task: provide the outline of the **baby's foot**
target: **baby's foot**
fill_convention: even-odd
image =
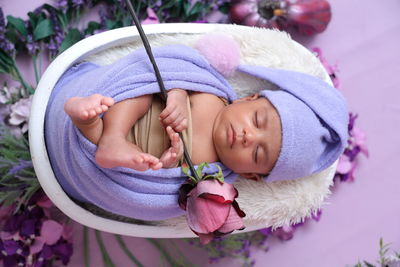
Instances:
[[[64,108],[65,112],[69,115],[74,123],[81,124],[89,124],[93,122],[97,119],[100,114],[105,112],[114,104],[114,100],[110,97],[106,97],[99,94],[95,94],[85,97],[72,97],[65,103]]]
[[[122,138],[110,138],[108,141],[107,138],[102,138],[99,143],[98,148],[96,154],[96,161],[98,165],[104,168],[110,168],[119,166],[134,169],[140,171],[144,171],[150,169],[157,170],[161,168],[162,164],[158,158],[146,153],[143,153],[137,146],[130,142]]]

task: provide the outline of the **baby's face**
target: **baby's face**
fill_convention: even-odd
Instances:
[[[279,155],[282,140],[281,135],[281,124],[279,116],[273,105],[265,98],[255,95],[236,100],[234,103],[223,108],[216,118],[213,128],[213,141],[220,161],[226,166],[239,174],[266,174],[270,172],[274,166]]]

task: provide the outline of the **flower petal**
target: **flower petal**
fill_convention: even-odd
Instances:
[[[228,217],[223,225],[218,230],[218,232],[226,234],[227,233],[229,233],[235,230],[244,229],[244,226],[242,218],[239,216],[235,209],[236,208],[231,207],[229,211],[229,213]]]
[[[223,203],[220,198],[214,197],[216,196],[212,197],[208,194],[217,195],[223,197],[224,201],[228,201],[232,202],[237,196],[237,192],[233,185],[226,183],[222,183],[222,184],[218,181],[214,179],[210,180],[204,180],[198,183],[196,189],[196,191],[192,191],[188,194],[197,197],[204,194],[205,194],[204,197],[207,198]]]
[[[41,251],[43,247],[45,242],[41,239],[44,239],[40,237],[36,237],[34,242],[33,245],[30,246],[30,254],[32,255],[37,253]]]
[[[53,220],[48,220],[43,222],[41,230],[41,237],[44,238],[44,242],[48,245],[52,245],[56,243],[59,239],[60,238],[63,231],[63,229],[62,225]]]
[[[211,233],[207,234],[195,233],[199,236],[200,240],[200,243],[203,245],[205,245],[212,241],[214,238],[214,234]]]
[[[145,25],[146,24],[155,24],[159,23],[159,22],[158,18],[156,14],[151,8],[148,8],[146,9],[148,17],[146,19],[141,22],[141,24]]]
[[[352,168],[352,164],[349,160],[349,158],[345,155],[341,155],[339,159],[339,162],[337,166],[337,170],[336,171],[341,174],[345,174],[349,172]]]
[[[231,205],[229,204],[220,204],[220,203],[201,198],[188,197],[187,201],[187,205],[186,216],[189,227],[194,231],[200,233],[208,233],[213,232],[221,227],[225,222],[228,216]],[[197,188],[193,189],[196,190]]]

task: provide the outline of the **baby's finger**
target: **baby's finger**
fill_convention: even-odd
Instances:
[[[172,141],[173,137],[175,133],[175,132],[172,128],[171,126],[167,126],[166,129],[168,135],[171,141]]]
[[[167,105],[165,109],[160,113],[160,117],[162,120],[166,118],[175,108],[175,106],[173,105]]]
[[[178,133],[175,133],[172,139],[171,140],[171,147],[172,147],[174,152],[178,153],[181,147],[182,143]]]
[[[175,132],[179,132],[182,130],[177,130],[184,127],[179,127],[185,119],[185,117],[181,116],[180,115],[177,119],[170,124],[169,124],[172,128],[173,126],[173,128]]]
[[[183,130],[187,129],[188,125],[188,121],[187,118],[184,118],[174,129],[175,131],[180,132],[185,131]]]
[[[180,112],[176,109],[171,112],[173,113],[170,113],[167,117],[163,119],[163,123],[166,125],[170,125],[172,123],[176,120],[177,120],[180,115]]]

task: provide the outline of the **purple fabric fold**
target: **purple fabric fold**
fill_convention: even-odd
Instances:
[[[86,96],[97,93],[107,96],[113,97],[116,102],[146,94],[159,93],[159,88],[151,64],[144,49],[140,49],[107,66],[101,66],[87,62],[76,65],[71,68],[62,76],[53,90],[46,110],[45,127],[45,140],[50,161],[56,178],[68,195],[80,201],[90,203],[110,212],[128,217],[145,220],[161,220],[178,216],[185,212],[178,207],[178,190],[180,186],[186,179],[180,168],[164,169],[156,171],[150,170],[143,172],[121,167],[107,169],[99,167],[95,161],[96,146],[86,139],[74,125],[63,109],[66,100],[74,96]],[[154,55],[161,73],[166,89],[183,88],[188,90],[209,93],[225,98],[231,101],[236,99],[236,94],[225,79],[217,72],[209,64],[196,50],[182,45],[172,45],[153,49]],[[228,183],[232,183],[237,175],[220,163],[212,163],[206,171],[210,173],[218,172],[216,164],[222,167],[225,178]]]

